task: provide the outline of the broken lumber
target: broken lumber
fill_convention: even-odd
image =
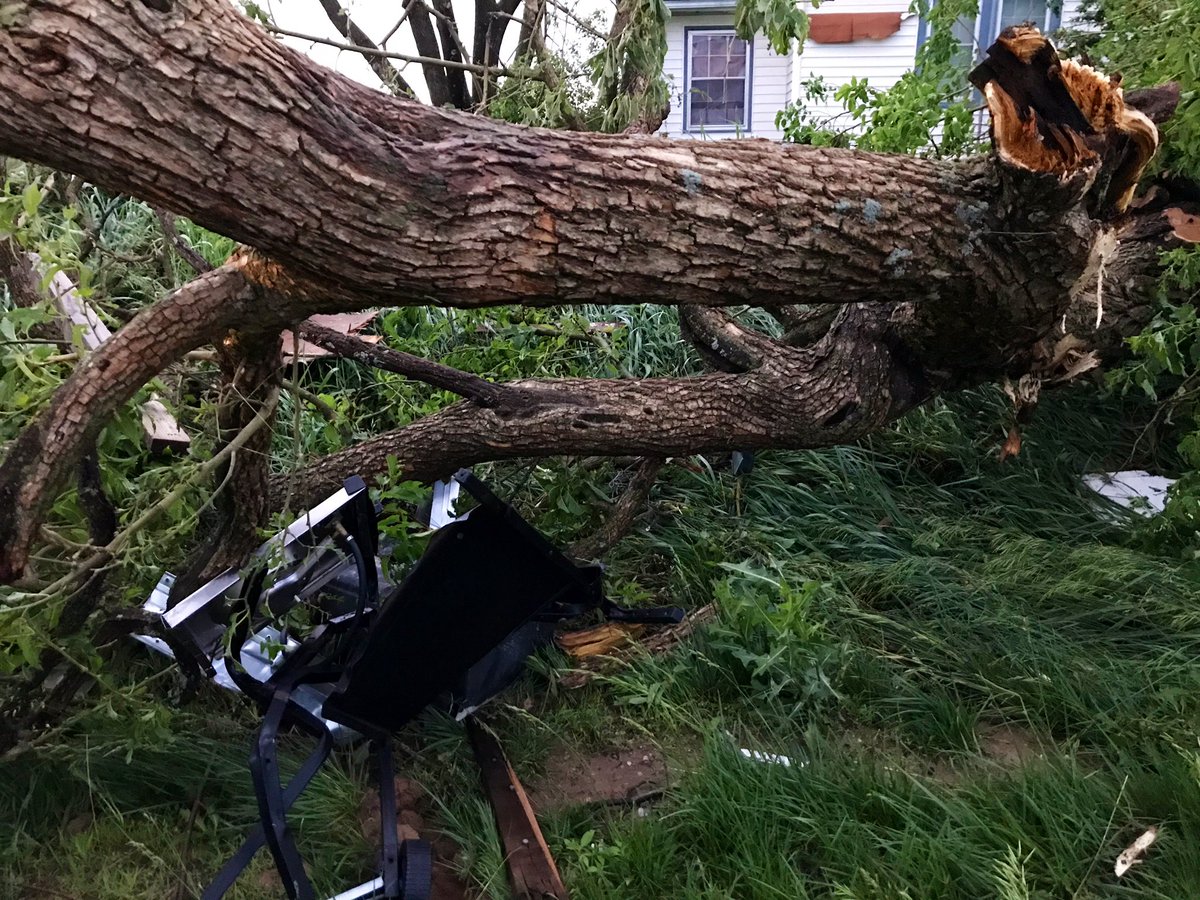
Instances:
[[[466,719],[467,732],[482,776],[484,787],[495,816],[507,865],[513,896],[519,900],[567,900],[568,894],[547,845],[525,791],[494,735],[472,716]]]
[[[83,353],[94,351],[111,338],[112,333],[90,304],[80,296],[75,285],[65,272],[57,269],[46,282],[46,292],[61,316],[64,336],[67,341],[73,344],[77,337]],[[185,454],[190,448],[191,438],[158,397],[152,396],[151,400],[141,406],[143,435],[146,446],[152,453],[159,454],[169,450]],[[28,253],[27,257],[34,272],[44,277],[46,267],[37,253]]]

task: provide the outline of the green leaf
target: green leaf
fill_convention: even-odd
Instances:
[[[26,216],[32,218],[36,215],[42,199],[41,191],[36,184],[29,184],[22,193],[22,204]]]

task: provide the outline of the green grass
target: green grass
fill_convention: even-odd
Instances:
[[[1048,394],[1016,460],[995,461],[1007,414],[999,391],[979,390],[930,406],[862,445],[815,452],[762,454],[752,475],[735,480],[718,458],[669,464],[634,532],[609,558],[609,591],[628,602],[718,604],[717,620],[670,655],[639,660],[573,692],[555,684],[564,660],[547,653],[491,713],[516,767],[531,781],[564,745],[582,753],[649,742],[677,761],[678,779],[646,818],[616,807],[566,809],[546,816],[548,836],[575,896],[583,898],[1188,898],[1200,895],[1200,753],[1200,574],[1193,559],[1146,551],[1137,522],[1114,516],[1078,485],[1080,473],[1134,465],[1170,468],[1171,460],[1129,459],[1144,411],[1078,387]],[[218,867],[254,814],[243,763],[253,719],[225,698],[207,697],[183,712],[146,699],[86,717],[67,740],[0,766],[0,882],[12,897],[36,896],[30,885],[88,898],[188,896]],[[459,728],[433,716],[399,735],[400,767],[430,791],[429,818],[463,848],[457,862],[476,889],[491,897],[507,896],[501,851]],[[294,816],[314,875],[329,892],[366,875],[373,859],[355,815],[371,777],[360,757],[348,751],[315,783]],[[568,460],[482,471],[544,529],[564,543],[593,527],[614,491],[612,468]],[[571,337],[536,343],[502,320],[501,348],[478,336],[471,318],[456,332],[436,327],[427,338],[482,372],[506,358],[511,378],[536,368],[618,365],[603,349]],[[310,387],[373,409],[370,420],[348,408],[346,423],[364,431],[386,426],[443,401],[383,376],[317,365],[304,375]],[[687,370],[694,364],[658,310],[612,342],[622,366],[634,372]],[[1111,871],[1118,852],[1150,823],[1163,829],[1147,860],[1118,882]],[[987,735],[1003,725],[1040,754],[1018,766],[995,757]],[[317,453],[344,439],[305,416],[304,448]],[[737,746],[781,752],[807,764],[786,768],[743,760]],[[239,897],[276,896],[252,874]]]

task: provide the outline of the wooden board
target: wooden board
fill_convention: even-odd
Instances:
[[[568,895],[541,831],[526,793],[493,734],[472,717],[467,717],[466,727],[481,773],[485,790],[494,812],[506,860],[513,896],[519,900],[567,900]]]
[[[63,271],[55,271],[47,283],[47,293],[62,316],[63,336],[73,344],[77,334],[85,353],[95,350],[111,337],[111,332],[96,312],[78,292],[75,285]],[[178,454],[189,452],[191,441],[190,437],[159,399],[153,398],[141,407],[144,439],[151,452],[159,453],[169,449]],[[36,273],[43,278],[45,269],[40,257],[35,253],[30,253],[29,258]]]

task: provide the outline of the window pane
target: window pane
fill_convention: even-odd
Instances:
[[[959,45],[959,50],[955,53],[954,62],[957,66],[968,68],[977,55],[975,31],[976,31],[976,18],[964,16],[957,19],[953,27],[953,33]]]
[[[686,97],[688,127],[699,130],[706,127],[731,128],[744,126],[746,118],[745,96],[749,66],[750,45],[733,34],[694,34],[690,36],[690,80]]]
[[[1045,24],[1047,6],[1045,0],[1001,0],[995,37],[1009,27],[1031,21],[1041,29]]]
[[[726,81],[725,107],[726,125],[745,125],[745,91],[746,85],[744,79],[730,79]]]

